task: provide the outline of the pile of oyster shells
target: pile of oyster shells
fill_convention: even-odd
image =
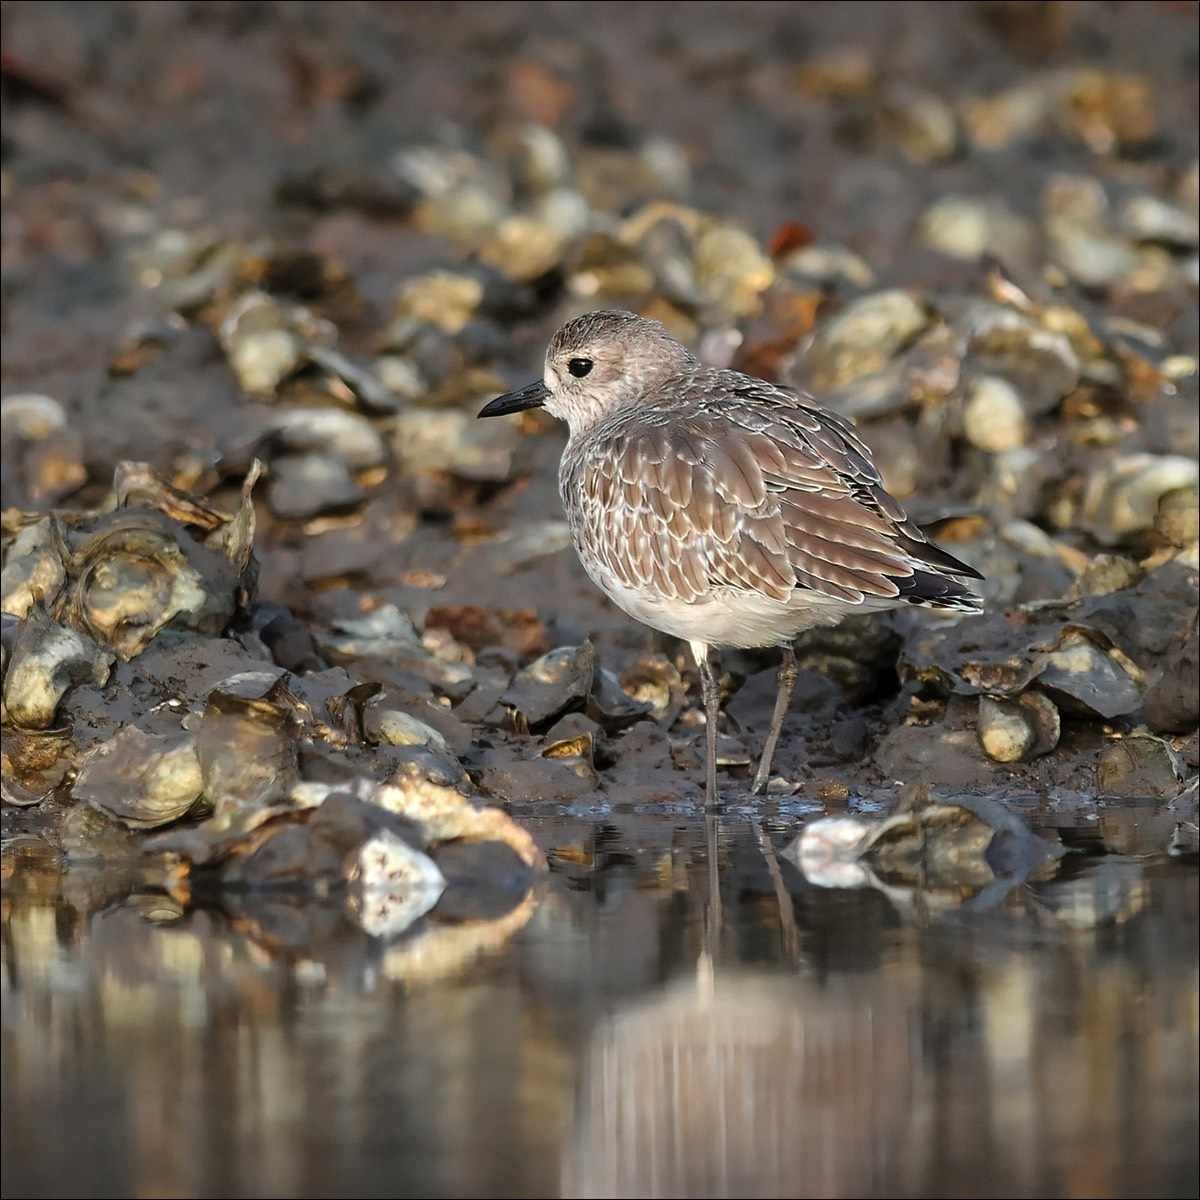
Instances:
[[[418,715],[427,705],[379,682],[359,684],[342,668],[290,672],[277,664],[268,646],[287,644],[287,614],[257,602],[252,491],[261,471],[257,462],[245,478],[237,511],[227,513],[180,491],[142,463],[124,463],[114,479],[112,506],[97,512],[52,511],[40,517],[10,514],[3,579],[3,799],[13,807],[67,801],[56,836],[71,859],[130,860],[148,852],[159,857],[162,884],[186,895],[210,887],[290,887],[323,894],[350,887],[363,929],[375,936],[393,937],[433,907],[448,884],[432,850],[438,846],[478,844],[483,858],[454,857],[451,874],[538,872],[545,864],[531,837],[497,809],[476,808],[455,787],[463,771],[437,726]],[[333,662],[382,654],[392,665],[446,675],[394,609],[335,629],[322,646]],[[467,736],[451,717],[458,740]]]

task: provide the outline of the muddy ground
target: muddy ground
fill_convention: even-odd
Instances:
[[[217,813],[225,841],[162,843],[199,866],[229,859],[229,828],[256,829],[255,806],[305,813],[298,786],[422,780],[524,814],[701,804],[704,737],[697,682],[686,648],[627,619],[588,583],[567,540],[554,476],[564,434],[550,419],[473,423],[487,398],[537,375],[546,338],[564,317],[594,307],[631,307],[663,320],[705,358],[808,389],[857,421],[893,492],[950,550],[983,571],[987,614],[957,624],[904,613],[801,641],[801,675],[769,800],[785,816],[879,809],[913,786],[1086,805],[1105,795],[1157,800],[1182,848],[1194,853],[1197,750],[1197,8],[1196,4],[534,4],[4,3],[3,300],[6,832],[46,834],[81,853]],[[722,802],[740,806],[771,710],[774,654],[727,653]]]

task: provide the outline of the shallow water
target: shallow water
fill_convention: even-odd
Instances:
[[[1101,839],[1080,835],[1053,880],[976,898],[813,887],[782,853],[796,826],[732,814],[707,826],[702,816],[613,812],[530,820],[554,867],[548,879],[497,918],[472,920],[469,903],[388,945],[363,934],[339,905],[241,897],[204,910],[140,888],[128,873],[59,865],[47,847],[31,840],[7,846],[4,903],[3,1195],[10,1196],[1194,1196],[1197,1189],[1198,922],[1200,873],[1194,860],[1103,852]],[[1097,819],[1136,833],[1149,810],[1126,805]]]

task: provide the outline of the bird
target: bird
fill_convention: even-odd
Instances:
[[[559,489],[575,549],[588,576],[623,612],[656,630],[688,642],[699,672],[706,723],[705,804],[718,805],[716,768],[720,691],[712,650],[778,647],[782,652],[775,705],[750,794],[765,790],[797,674],[793,639],[808,628],[839,623],[845,616],[909,605],[968,613],[982,612],[982,598],[961,580],[984,578],[977,570],[932,543],[885,487],[870,452],[848,421],[805,393],[737,371],[705,365],[659,322],[622,310],[602,309],[568,319],[550,339],[541,378],[489,401],[477,416],[489,418],[541,407],[569,428],[559,467]]]

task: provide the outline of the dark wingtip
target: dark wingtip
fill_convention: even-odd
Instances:
[[[951,554],[942,547],[931,542],[921,547],[918,557],[931,566],[954,575],[981,580],[985,579],[984,575],[978,570]]]
[[[982,612],[983,602],[980,596],[961,583],[935,570],[923,570],[917,569],[909,577],[889,577],[897,587],[901,599],[913,604],[950,609],[966,612]],[[958,564],[964,568],[959,572],[982,580],[983,576],[962,564]]]

